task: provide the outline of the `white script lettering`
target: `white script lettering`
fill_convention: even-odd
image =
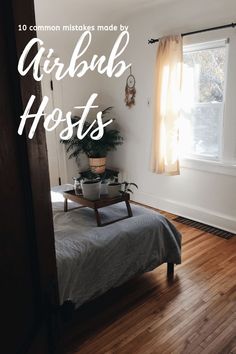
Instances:
[[[103,136],[104,132],[104,127],[112,123],[113,120],[111,119],[105,122],[102,121],[102,112],[100,111],[97,113],[96,118],[90,125],[88,129],[84,133],[83,130],[84,124],[87,118],[88,114],[92,108],[98,108],[98,106],[93,104],[98,95],[97,93],[93,93],[88,100],[86,106],[76,106],[73,108],[83,109],[82,115],[80,119],[76,122],[72,123],[72,112],[70,111],[66,113],[66,118],[63,118],[63,112],[58,108],[54,109],[51,114],[47,115],[44,121],[44,127],[46,131],[51,131],[57,127],[61,123],[66,121],[67,127],[61,131],[60,136],[61,140],[69,140],[73,136],[74,128],[77,127],[77,137],[82,140],[86,135],[90,133],[90,137],[94,140],[99,140]],[[45,116],[44,112],[46,108],[49,98],[45,95],[36,113],[30,113],[31,109],[36,97],[35,95],[31,95],[24,112],[21,116],[21,121],[18,130],[18,134],[22,135],[26,122],[28,118],[33,118],[33,122],[30,130],[28,135],[29,139],[32,139],[41,117]]]
[[[49,49],[43,64],[43,56],[45,56],[46,49],[43,46],[43,41],[37,38],[31,39],[23,51],[19,60],[18,66],[18,70],[21,75],[24,76],[28,73],[31,68],[33,68],[33,76],[36,81],[42,80],[44,73],[48,74],[55,71],[55,79],[60,80],[68,75],[71,77],[82,77],[88,70],[93,71],[97,68],[97,72],[101,74],[105,73],[109,77],[116,76],[114,77],[119,77],[132,65],[130,64],[126,65],[125,61],[121,60],[117,62],[116,61],[126,48],[129,42],[129,31],[122,31],[115,42],[108,59],[104,55],[99,58],[95,53],[92,57],[90,63],[85,60],[78,62],[78,61],[86,52],[90,45],[92,39],[92,35],[90,31],[85,31],[78,40],[71,57],[70,63],[68,68],[61,62],[59,57],[52,59],[52,54],[54,53],[53,49]],[[29,64],[25,68],[25,63],[30,50],[33,50],[33,45],[39,45],[40,47],[37,53]],[[124,38],[124,43],[122,46],[121,44]]]

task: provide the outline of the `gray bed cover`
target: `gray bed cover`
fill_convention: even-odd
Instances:
[[[77,307],[105,292],[109,289],[121,285],[135,275],[150,271],[164,262],[181,263],[181,235],[169,220],[155,211],[136,205],[132,205],[133,217],[102,227],[97,227],[94,211],[88,208],[75,209],[64,213],[63,206],[62,190],[71,189],[71,184],[53,188],[52,197],[54,219],[55,241],[60,300],[61,305],[65,300],[70,300],[75,303]],[[126,214],[125,203],[120,203],[99,210],[104,221],[112,220]],[[77,203],[68,203],[69,208],[79,207]]]

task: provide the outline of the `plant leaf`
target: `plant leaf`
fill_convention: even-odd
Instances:
[[[136,183],[130,183],[130,186],[135,186],[138,190],[138,187]]]
[[[127,191],[133,194],[133,191],[132,190],[128,188]]]

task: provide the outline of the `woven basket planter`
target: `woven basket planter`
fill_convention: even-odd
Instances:
[[[104,158],[89,158],[89,162],[91,171],[94,173],[101,174],[105,172],[106,166],[106,157],[102,157]]]

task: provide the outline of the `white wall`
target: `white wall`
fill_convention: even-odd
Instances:
[[[236,231],[236,186],[235,167],[229,171],[235,176],[228,175],[223,168],[219,173],[199,170],[197,165],[193,168],[181,167],[181,176],[161,176],[150,172],[149,164],[152,124],[152,108],[154,65],[157,45],[147,45],[147,39],[164,35],[189,31],[229,23],[236,20],[236,1],[191,1],[180,1],[148,11],[125,21],[129,25],[130,37],[130,43],[126,53],[126,62],[132,62],[133,72],[136,78],[136,105],[130,110],[124,106],[124,95],[125,77],[118,79],[104,79],[103,85],[104,91],[104,97],[116,107],[119,121],[126,139],[125,143],[112,157],[112,163],[123,171],[125,177],[139,185],[139,191],[133,196],[136,201],[230,230]],[[235,98],[236,90],[236,30],[230,29],[185,38],[185,43],[197,42],[230,37],[229,75],[227,89],[227,97],[225,111],[225,124],[227,132],[226,139],[231,142],[231,150],[229,157],[236,156],[235,134],[236,130],[236,102]],[[231,130],[227,122],[231,122]]]
[[[98,93],[98,97],[94,104],[99,105],[99,109],[91,111],[88,118],[93,120],[96,116],[97,111],[105,108],[102,100],[101,87],[101,76],[95,72],[88,72],[81,78],[72,78],[67,76],[54,84],[54,91],[57,90],[61,91],[54,93],[55,107],[59,108],[65,113],[71,110],[79,116],[82,114],[82,110],[73,109],[74,106],[78,106],[85,105],[87,101],[92,93]],[[94,12],[93,20],[89,15],[92,3],[88,9],[88,3],[84,4],[84,11],[81,2],[69,2],[62,0],[51,1],[45,0],[35,0],[36,25],[65,25],[69,24],[86,25],[92,25],[99,20]],[[54,51],[54,57],[59,57],[61,62],[65,64],[65,68],[67,68],[76,44],[83,32],[79,31],[72,31],[68,32],[60,31],[38,31],[37,36],[44,42],[44,46],[47,50],[51,47]],[[70,161],[66,155],[66,172],[61,174],[62,179],[62,183],[72,183],[72,176],[78,176],[79,171],[85,169],[88,165],[88,160],[84,157],[80,157],[78,165],[73,158]],[[90,46],[81,59],[89,61],[94,53],[102,53],[103,43],[104,38],[103,33],[96,32],[92,32],[92,41]]]

